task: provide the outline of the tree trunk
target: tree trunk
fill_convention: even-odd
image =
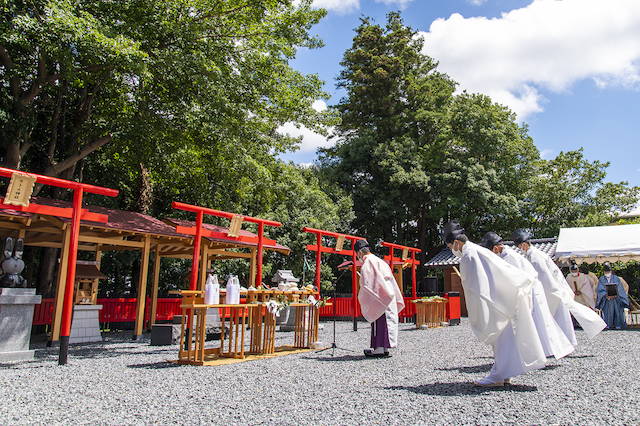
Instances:
[[[6,141],[6,149],[4,161],[3,166],[8,168],[15,169],[19,169],[21,160],[21,152],[19,143],[15,142]]]
[[[37,283],[38,293],[44,297],[52,295],[55,287],[54,281],[56,278],[56,269],[59,249],[53,248],[43,248],[41,254],[41,258],[38,275],[38,281]]]

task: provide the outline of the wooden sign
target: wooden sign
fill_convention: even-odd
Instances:
[[[227,235],[231,237],[239,237],[241,228],[243,221],[243,217],[239,215],[234,215],[232,219],[228,230]]]
[[[345,238],[343,235],[341,235],[337,237],[337,238],[335,250],[338,251],[342,251],[344,246]]]
[[[407,260],[409,257],[409,252],[408,248],[404,248],[402,252],[402,260]]]
[[[4,204],[28,207],[30,202],[31,195],[32,195],[36,178],[35,176],[27,175],[20,173],[13,173],[4,200]]]

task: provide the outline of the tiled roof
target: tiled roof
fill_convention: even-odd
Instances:
[[[442,250],[425,264],[426,267],[435,268],[444,268],[459,265],[459,258],[453,254],[449,248],[446,247]],[[557,242],[557,238],[545,238],[543,239],[533,239],[530,241],[532,245],[547,254],[554,259]],[[513,242],[509,241],[504,241],[505,245],[513,246]],[[521,253],[520,249],[514,247],[516,251]]]
[[[108,215],[108,223],[97,223],[84,220],[81,222],[83,226],[94,226],[123,231],[164,236],[179,237],[186,237],[186,236],[175,232],[175,228],[169,225],[161,220],[151,216],[137,212],[106,208],[104,207],[83,205],[83,208],[91,212]],[[71,202],[43,197],[33,197],[31,201],[38,204],[63,208],[68,208],[72,206]],[[0,209],[2,215],[21,216],[32,216],[32,214],[6,209]],[[70,222],[69,218],[58,218],[65,222]]]

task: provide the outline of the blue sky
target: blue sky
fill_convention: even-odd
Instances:
[[[640,0],[315,0],[315,4],[328,9],[328,16],[312,30],[326,43],[324,48],[313,50],[301,50],[293,63],[294,67],[305,73],[316,73],[326,82],[325,89],[331,96],[328,105],[336,104],[343,93],[335,88],[335,79],[339,73],[343,52],[351,46],[354,29],[362,16],[370,16],[383,25],[388,11],[400,10],[406,24],[423,33],[426,40],[424,52],[440,61],[440,68],[459,82],[461,89],[485,93],[516,111],[520,120],[528,125],[532,137],[544,157],[550,159],[560,152],[584,147],[587,158],[611,162],[608,179],[614,181],[625,180],[640,186],[640,29]],[[298,130],[289,125],[286,132],[303,136],[301,150],[286,154],[282,158],[299,163],[311,163],[316,157],[315,150],[330,143],[324,138],[305,129]]]

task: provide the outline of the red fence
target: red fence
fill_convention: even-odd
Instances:
[[[98,320],[102,323],[108,323],[131,322],[135,321],[136,298],[103,298],[96,301],[103,306]],[[157,321],[164,321],[172,320],[173,316],[181,313],[180,304],[181,298],[159,298],[157,305]],[[42,299],[42,303],[35,306],[33,325],[50,325],[53,317],[54,299]],[[336,317],[353,317],[352,297],[339,297],[330,300],[335,306]],[[405,297],[405,309],[399,314],[400,318],[407,318],[415,315],[415,304],[411,302],[414,298]],[[334,306],[326,306],[321,308],[320,313],[321,317],[333,317]],[[145,314],[145,321],[149,321],[151,300],[147,299]],[[358,305],[357,316],[362,316]]]

